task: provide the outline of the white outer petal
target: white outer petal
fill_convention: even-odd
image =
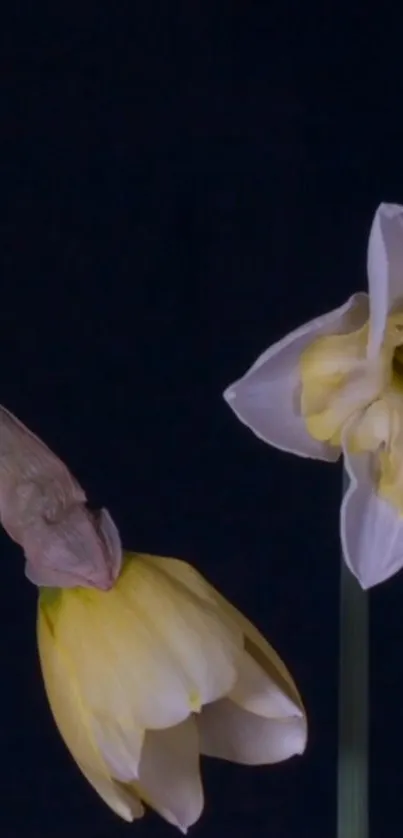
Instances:
[[[370,304],[370,321],[371,325],[368,346],[368,356],[371,360],[378,355],[383,339],[388,313],[399,299],[403,298],[403,207],[399,205],[382,203],[378,208],[374,217],[369,237],[367,263]]]
[[[371,474],[371,454],[366,453],[352,455],[345,451],[345,464],[350,483],[342,501],[340,516],[340,531],[344,558],[349,568],[357,578],[362,588],[367,589],[387,580],[403,567],[403,519],[395,508],[376,495]]]
[[[145,800],[163,817],[186,834],[188,827],[196,822],[202,813],[204,801],[199,765],[199,737],[195,719],[193,716],[177,726],[163,730],[146,732],[143,751],[140,763],[138,789],[140,794],[145,793]]]
[[[304,716],[296,716],[280,719],[267,719],[242,709],[229,699],[223,699],[204,707],[197,721],[200,734],[200,743],[201,753],[208,756],[248,765],[272,764],[286,760],[293,756],[304,752],[307,740],[307,722]]]
[[[248,427],[261,439],[279,449],[305,457],[329,461],[338,460],[340,449],[315,440],[309,435],[299,409],[300,374],[299,361],[302,352],[316,338],[325,334],[348,333],[361,327],[368,317],[368,299],[366,294],[359,293],[354,295],[342,306],[303,325],[272,346],[262,354],[244,376],[228,387],[224,393],[224,398],[242,423]]]

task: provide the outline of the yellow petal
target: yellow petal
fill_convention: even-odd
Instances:
[[[358,410],[368,405],[381,391],[387,381],[392,355],[390,350],[383,352],[370,367],[366,359],[366,351],[368,335],[368,324],[355,332],[345,335],[330,335],[317,339],[302,354],[300,364],[302,388],[301,393],[301,408],[309,433],[316,439],[340,446],[341,433],[346,422]]]
[[[366,325],[360,329],[349,334],[333,335],[322,336],[313,341],[302,353],[300,362],[303,378],[303,400],[306,412],[315,413],[323,411],[326,407],[334,389],[340,385],[345,377],[354,370],[359,362],[365,360],[368,331],[368,326]]]
[[[362,414],[351,427],[351,431],[347,435],[346,442],[348,449],[352,454],[364,452],[374,452],[378,450],[382,444],[388,440],[390,432],[390,413],[385,399],[379,399],[371,404]]]
[[[174,559],[169,559],[164,562],[164,570],[179,581],[186,587],[215,601],[220,608],[223,615],[233,623],[243,635],[243,645],[247,653],[259,666],[268,677],[290,701],[296,712],[304,711],[302,702],[294,682],[286,667],[273,648],[253,624],[215,589],[191,566]],[[244,656],[241,657],[238,668],[239,672],[244,665]],[[265,691],[268,683],[265,681]]]
[[[294,682],[286,666],[270,644],[250,621],[245,616],[229,603],[225,602],[226,607],[244,633],[244,641],[245,649],[250,656],[254,659],[268,676],[281,690],[291,701],[297,711],[305,712],[301,698]]]
[[[78,684],[70,662],[63,654],[56,641],[45,611],[39,605],[37,624],[39,653],[46,691],[53,716],[67,747],[86,778],[109,807],[128,822],[143,815],[143,808],[136,794],[123,788],[113,780],[96,743],[87,709],[82,701]]]
[[[379,496],[393,505],[403,514],[403,394],[391,387],[386,389],[381,398],[371,404],[351,425],[346,436],[345,443],[348,454],[373,453],[372,483],[373,489]]]
[[[403,514],[403,397],[401,393],[386,393],[384,399],[384,405],[387,409],[389,422],[386,443],[378,453],[378,482],[377,489],[380,496],[394,506]]]
[[[139,561],[149,575],[150,587],[156,593],[155,610],[155,624],[159,629],[161,641],[165,639],[165,644],[175,650],[175,656],[192,684],[191,694],[199,698],[198,706],[193,706],[192,710],[199,710],[204,703],[216,700],[229,692],[236,680],[238,661],[241,657],[243,644],[242,633],[236,623],[217,603],[214,590],[192,566],[180,560],[148,555],[133,554],[133,568]],[[159,592],[167,591],[164,600],[160,601]]]
[[[192,710],[200,710],[202,704],[220,697],[228,692],[236,680],[238,659],[242,652],[242,633],[209,596],[207,583],[196,594],[164,571],[168,560],[135,555],[126,560],[121,576],[113,589],[107,592],[85,589],[62,590],[57,607],[46,611],[53,621],[55,637],[68,659],[72,661],[81,693],[95,723],[110,737],[114,728],[118,749],[120,740],[135,729],[168,727],[185,719]]]
[[[78,763],[80,769],[87,780],[105,803],[119,816],[123,819],[129,822],[143,817],[145,811],[138,794],[132,784],[122,784],[88,769]]]
[[[270,718],[282,718],[295,715],[302,716],[302,711],[288,695],[283,690],[276,679],[269,675],[254,659],[251,654],[245,652],[238,670],[238,679],[228,697],[236,704],[248,711]]]

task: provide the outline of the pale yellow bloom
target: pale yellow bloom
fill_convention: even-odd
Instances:
[[[306,742],[306,718],[299,694],[284,664],[254,626],[233,607],[189,565],[179,560],[136,554],[125,554],[121,575],[110,592],[81,588],[40,590],[38,613],[38,643],[44,681],[52,712],[63,739],[84,775],[104,800],[120,816],[128,821],[143,816],[143,801],[184,832],[199,818],[204,804],[199,765],[199,753],[246,764],[276,763],[303,752]]]
[[[260,437],[274,446],[303,456],[332,461],[344,452],[346,469],[351,481],[341,506],[341,536],[345,560],[365,588],[385,580],[403,566],[403,207],[382,203],[375,214],[368,244],[368,268],[369,294],[355,294],[344,306],[304,325],[267,350],[241,379],[227,389],[224,396],[240,419]]]

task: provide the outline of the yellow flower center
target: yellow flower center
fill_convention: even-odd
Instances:
[[[351,453],[372,452],[376,454],[374,478],[380,495],[392,503],[403,513],[403,310],[392,314],[388,317],[383,343],[378,355],[373,361],[367,358],[369,322],[358,330],[347,334],[323,336],[312,342],[302,354],[300,361],[301,385],[301,409],[308,431],[313,438],[339,447],[341,438],[347,422],[353,420],[345,442]]]

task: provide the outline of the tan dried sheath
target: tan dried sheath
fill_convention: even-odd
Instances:
[[[109,589],[120,572],[122,551],[119,533],[107,510],[91,511],[86,507],[86,494],[65,465],[47,446],[6,409],[0,405],[0,520],[8,535],[23,548],[26,559],[25,573],[35,585],[66,587],[84,586]]]

